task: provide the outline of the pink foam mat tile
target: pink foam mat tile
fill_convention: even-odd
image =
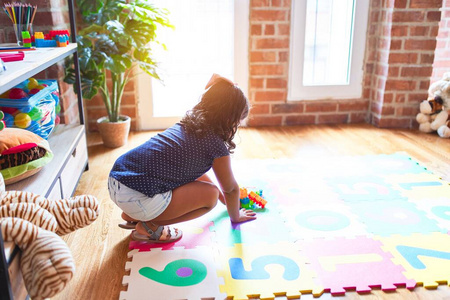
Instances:
[[[394,291],[398,287],[406,287],[410,289],[414,288],[417,282],[404,276],[404,268],[391,262],[392,255],[382,250],[380,242],[367,237],[357,237],[352,239],[348,238],[337,238],[333,240],[318,239],[310,241],[297,241],[302,244],[303,253],[307,258],[310,265],[317,275],[318,284],[324,287],[325,291],[329,292],[333,295],[341,295],[345,294],[346,290],[355,290],[359,293],[368,293],[375,287],[380,288],[384,291]]]

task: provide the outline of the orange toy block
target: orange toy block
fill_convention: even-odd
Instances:
[[[267,203],[267,201],[260,196],[255,193],[256,192],[251,191],[248,195],[249,199],[262,208],[264,208]]]
[[[244,199],[244,198],[248,197],[248,192],[246,188],[240,188],[240,199]]]

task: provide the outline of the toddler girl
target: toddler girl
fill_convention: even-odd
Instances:
[[[123,211],[122,216],[126,223],[118,225],[123,228],[134,229],[131,239],[156,243],[165,243],[177,241],[183,236],[181,231],[168,225],[193,219],[203,215],[215,207],[218,199],[225,205],[232,222],[242,222],[255,219],[256,215],[252,210],[240,209],[239,188],[231,170],[230,154],[236,146],[232,141],[241,121],[247,117],[249,110],[248,100],[239,87],[229,80],[214,73],[206,87],[206,91],[197,105],[184,116],[180,122],[153,137],[143,144],[119,157],[111,170],[108,185],[111,198]],[[212,168],[219,184],[218,188],[205,173]]]

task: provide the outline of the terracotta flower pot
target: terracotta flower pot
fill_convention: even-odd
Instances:
[[[120,147],[126,144],[127,142],[130,129],[131,118],[127,116],[122,116],[122,114],[119,118],[119,122],[109,122],[107,117],[102,117],[97,120],[97,126],[99,131],[102,138],[103,143],[106,147],[115,148]]]

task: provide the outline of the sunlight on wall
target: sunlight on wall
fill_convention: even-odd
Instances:
[[[182,0],[161,0],[157,2],[158,6],[166,8],[170,11],[169,20],[175,26],[175,30],[169,29],[158,30],[158,40],[166,45],[169,50],[165,51],[155,46],[154,56],[160,61],[161,75],[164,82],[162,84],[156,80],[152,80],[153,103],[153,117],[183,116],[185,112],[196,104],[204,90],[205,85],[213,73],[218,73],[229,78],[233,79],[234,43],[234,5],[232,0],[192,0],[188,1]]]

